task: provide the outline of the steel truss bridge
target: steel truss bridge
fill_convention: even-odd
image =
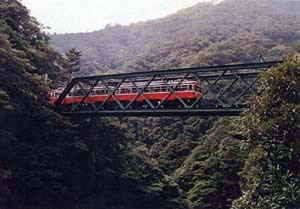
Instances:
[[[217,66],[177,69],[143,72],[137,72],[121,74],[104,75],[85,77],[76,77],[68,84],[55,103],[57,111],[65,115],[72,116],[94,117],[101,116],[205,116],[231,116],[240,114],[249,108],[249,103],[251,96],[259,96],[264,89],[258,89],[256,85],[261,73],[267,69],[281,62],[279,61],[273,61],[271,62],[253,63]],[[202,90],[201,89],[202,97],[190,101],[185,101],[178,96],[176,91],[183,82],[186,81],[196,81],[201,84]],[[160,101],[153,101],[148,99],[145,95],[149,86],[156,82],[163,83],[167,90],[167,95]],[[125,102],[118,99],[116,93],[123,84],[129,84],[136,89],[134,98],[130,101]],[[105,100],[100,103],[93,103],[91,100],[91,93],[93,89],[99,86],[107,91]],[[72,96],[72,104],[67,107],[63,103],[67,96]],[[176,97],[176,101],[170,106],[167,101],[170,96]],[[74,91],[80,92],[81,97],[79,101],[75,99]],[[143,105],[136,105],[138,98],[143,98]],[[177,81],[175,86],[170,86],[170,81]],[[139,86],[142,82],[143,86]]]

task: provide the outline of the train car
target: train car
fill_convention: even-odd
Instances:
[[[89,98],[84,98],[84,93],[79,89],[73,88],[62,102],[63,105],[70,105],[73,103],[78,103],[87,104],[91,102],[95,104],[100,104],[104,102],[104,101],[108,104],[105,106],[112,106],[116,103],[116,99],[120,102],[125,105],[131,103],[138,106],[139,105],[146,104],[146,100],[149,100],[152,104],[157,104],[163,101],[166,103],[176,103],[176,101],[182,100],[188,103],[197,99],[202,96],[201,90],[201,86],[198,82],[185,80],[179,84],[179,81],[169,81],[166,83],[162,81],[154,81],[145,88],[146,84],[145,82],[136,82],[135,85],[131,83],[125,83],[121,85],[118,89],[114,91],[114,98],[111,94],[108,89],[104,86],[96,86],[89,94]],[[63,92],[63,88],[59,88],[49,92],[51,103],[55,103],[60,94]],[[110,88],[110,92],[114,90],[114,86],[107,86]],[[88,87],[84,91],[89,92]],[[142,91],[142,94],[138,93]]]
[[[50,98],[50,102],[53,104],[54,104],[60,95],[63,91],[65,89],[62,87],[58,87],[60,88],[54,89],[49,91],[48,94]]]

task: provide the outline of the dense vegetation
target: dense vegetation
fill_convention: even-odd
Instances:
[[[238,173],[243,165],[246,152],[240,149],[242,142],[246,137],[242,127],[240,125],[242,120],[237,118],[225,118],[217,121],[212,129],[207,132],[199,141],[198,145],[194,149],[192,154],[187,157],[180,169],[177,170],[175,174],[175,179],[183,190],[187,200],[189,208],[194,209],[201,208],[206,209],[213,208],[217,209],[230,208],[233,199],[235,199],[241,195],[241,191],[239,185],[239,178]]]
[[[114,26],[108,26],[103,30],[87,33],[56,35],[51,35],[51,42],[59,51],[64,52],[73,47],[79,48],[83,53],[84,66],[90,74],[117,71],[133,71],[157,69],[164,69],[182,67],[208,65],[215,65],[227,63],[248,62],[258,61],[257,56],[261,53],[266,60],[282,59],[283,56],[295,53],[295,46],[299,37],[300,23],[300,2],[292,0],[227,0],[215,6],[201,3],[193,7],[161,19],[133,24],[126,27],[118,25]]]
[[[249,153],[242,173],[243,181],[243,196],[235,201],[233,208],[249,209],[270,208],[299,208],[300,204],[300,148],[299,144],[300,130],[300,55],[289,59],[283,64],[264,73],[262,77],[260,86],[265,90],[262,96],[257,98],[246,117],[246,122],[248,138],[244,146]]]
[[[27,9],[16,0],[6,0],[0,2],[0,134],[0,208],[68,208],[81,207],[116,208],[126,207],[131,208],[151,207],[158,208],[181,208],[177,200],[181,198],[177,187],[161,170],[145,160],[143,154],[133,151],[129,144],[132,140],[126,138],[112,125],[105,125],[96,121],[75,120],[71,121],[55,113],[49,103],[47,93],[49,87],[44,82],[44,74],[48,73],[50,80],[57,81],[65,74],[64,66],[71,64],[49,46],[48,37],[40,30],[40,26],[35,19],[29,16]]]
[[[83,51],[84,68],[82,72],[93,74],[110,72],[139,71],[183,67],[243,62],[255,62],[260,60],[256,57],[261,53],[266,60],[276,60],[295,53],[297,44],[299,42],[300,2],[287,0],[248,0],[244,1],[226,0],[217,6],[206,4],[199,4],[162,19],[134,24],[127,26],[107,26],[104,30],[87,33],[55,35],[51,36],[51,42],[59,51],[63,52],[69,48],[76,47]],[[246,199],[248,203],[259,204],[253,196],[247,196],[249,187],[254,180],[242,184],[242,192],[239,183],[241,177],[243,182],[249,178],[254,178],[246,172],[255,164],[248,154],[252,149],[240,150],[240,147],[251,146],[245,143],[249,132],[248,127],[253,124],[245,124],[242,128],[243,121],[249,119],[231,120],[224,119],[217,122],[212,129],[205,134],[205,130],[211,128],[215,119],[211,119],[206,123],[194,118],[170,119],[149,119],[140,121],[139,127],[136,122],[128,120],[121,122],[122,132],[133,130],[129,138],[135,138],[142,142],[136,145],[137,149],[143,148],[146,155],[155,160],[164,172],[177,182],[186,201],[187,207],[195,209],[202,208],[230,208],[233,200],[240,196],[243,191],[243,196],[235,202],[236,207],[254,207],[242,203]],[[271,208],[275,205],[262,206],[260,205],[256,208]],[[258,194],[255,189],[251,194]],[[242,171],[242,176],[237,175]]]
[[[300,147],[298,140],[300,132],[300,56],[294,56],[263,74],[260,85],[265,91],[261,97],[254,98],[251,109],[244,117],[216,118],[184,117],[180,118],[131,118],[69,119],[56,114],[48,101],[47,92],[50,87],[44,83],[44,73],[49,75],[51,87],[75,74],[79,69],[86,74],[117,71],[131,71],[238,62],[254,61],[259,53],[269,60],[296,53],[299,38],[300,2],[285,0],[246,0],[242,2],[235,0],[227,0],[217,6],[200,4],[162,19],[125,26],[109,26],[103,30],[91,33],[57,35],[51,36],[55,48],[68,55],[62,56],[50,47],[48,38],[41,30],[41,26],[28,14],[28,10],[16,0],[2,0],[0,6],[0,208],[44,208],[163,209],[192,209],[263,208],[298,208],[300,204],[300,173],[299,169]],[[81,52],[73,48],[82,50],[82,63],[79,67]]]

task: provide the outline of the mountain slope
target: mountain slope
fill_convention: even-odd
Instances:
[[[48,39],[40,30],[39,25],[18,0],[2,0],[0,4],[0,126],[0,208],[68,208],[143,209],[220,208],[225,209],[230,207],[232,200],[244,192],[241,197],[234,202],[234,208],[298,208],[300,200],[299,178],[299,129],[300,125],[299,88],[299,57],[269,71],[264,75],[263,88],[268,90],[264,96],[259,98],[248,116],[249,125],[243,127],[241,121],[228,118],[218,120],[211,130],[204,134],[212,125],[214,118],[150,118],[137,120],[133,118],[72,120],[73,124],[52,111],[45,94],[49,87],[43,83],[43,74],[48,73],[51,80],[60,78],[64,59],[49,46]],[[271,58],[275,58],[282,53],[293,53],[293,47],[297,41],[299,17],[298,13],[299,3],[290,1],[244,1],[240,5],[236,0],[228,1],[216,7],[203,4],[180,12],[175,15],[149,23],[142,23],[126,27],[111,27],[99,32],[78,35],[78,45],[86,48],[86,67],[103,65],[103,69],[122,70],[149,70],[154,68],[212,64],[250,60],[261,50]],[[88,56],[95,55],[95,64]],[[240,150],[240,145],[248,149],[248,153],[244,150]],[[93,36],[98,33],[102,34],[98,39]],[[231,25],[241,21],[244,25]],[[98,40],[102,45],[94,47]],[[87,35],[86,42],[80,41]],[[98,52],[103,50],[103,54],[93,52]],[[65,44],[72,44],[66,40]],[[275,102],[272,98],[278,98]],[[246,16],[252,14],[251,18]]]
[[[90,33],[55,35],[51,36],[52,44],[62,52],[72,47],[76,47],[83,51],[84,57],[83,66],[85,73],[94,74],[130,71],[140,71],[171,68],[257,61],[258,54],[262,54],[266,60],[276,60],[296,52],[295,47],[299,41],[300,21],[300,2],[291,0],[225,0],[224,2],[214,6],[209,4],[200,4],[161,19],[124,26],[109,26],[103,30]],[[238,155],[244,155],[238,152],[241,141],[239,130],[234,129],[231,134],[221,127],[228,127],[227,120],[219,121],[212,130],[205,134],[205,130],[209,129],[211,125],[209,121],[202,123],[200,118],[192,120],[186,119],[182,122],[178,119],[158,119],[156,123],[151,119],[141,119],[141,128],[139,136],[142,145],[135,145],[140,149],[144,149],[146,158],[151,157],[167,175],[178,183],[187,202],[189,208],[195,209],[202,208],[230,208],[232,200],[241,194],[238,174],[243,166],[243,159],[236,160]],[[188,138],[182,137],[181,133],[186,123],[187,130],[200,129],[201,124],[205,124],[203,130],[188,134]],[[128,124],[133,124],[129,121],[125,121],[125,130],[131,129]],[[211,155],[205,156],[209,148]],[[241,123],[231,124],[238,127]],[[132,131],[138,133],[138,127]],[[149,122],[156,125],[151,126],[146,122]]]
[[[114,125],[101,123],[97,120],[68,119],[54,112],[47,95],[49,88],[44,82],[43,74],[48,73],[50,79],[56,81],[60,80],[63,73],[64,60],[60,54],[53,50],[49,44],[47,36],[41,31],[40,26],[23,5],[17,0],[2,0],[0,4],[0,141],[0,209],[37,208],[88,208],[111,209],[136,208],[177,209],[181,208],[180,194],[176,184],[166,178],[161,169],[154,167],[151,161],[146,161],[142,154],[132,151],[130,144],[130,139],[126,138]]]
[[[103,30],[87,33],[56,35],[51,36],[52,44],[61,51],[65,51],[72,47],[76,47],[83,51],[84,57],[83,64],[90,74],[112,71],[126,71],[149,70],[161,68],[170,68],[205,65],[213,65],[226,63],[247,62],[257,61],[256,57],[260,53],[268,60],[279,59],[294,52],[294,47],[299,39],[300,23],[300,2],[289,0],[247,0],[243,1],[233,0],[226,0],[220,4],[214,5],[201,3],[197,5],[161,19],[124,26],[108,26]]]

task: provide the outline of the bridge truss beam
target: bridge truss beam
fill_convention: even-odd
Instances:
[[[58,111],[66,115],[75,116],[174,116],[201,115],[237,115],[243,112],[248,108],[251,95],[259,96],[263,89],[257,89],[256,84],[259,78],[261,72],[279,63],[278,61],[270,62],[216,66],[167,70],[106,75],[74,78],[66,87],[55,103]],[[177,91],[181,84],[186,80],[191,81],[196,81],[201,84],[202,90],[201,89],[202,96],[196,99],[190,101],[184,100],[178,95]],[[168,93],[159,101],[154,101],[146,97],[148,88],[155,82],[161,82],[165,87]],[[125,102],[118,99],[117,94],[121,86],[126,84],[132,86],[135,90],[134,97],[129,101]],[[107,91],[105,99],[101,102],[96,103],[92,101],[91,96],[93,89],[100,87]],[[68,106],[64,104],[67,95],[72,97],[72,103]],[[171,104],[168,100],[171,96],[176,99]],[[170,85],[170,81],[175,81],[176,85]],[[143,105],[137,101],[142,98]],[[78,101],[78,91],[81,96]]]

